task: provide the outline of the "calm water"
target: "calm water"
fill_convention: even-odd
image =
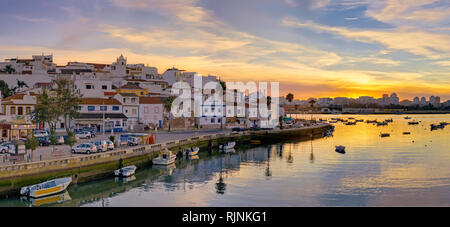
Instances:
[[[45,204],[55,206],[450,206],[450,125],[442,130],[430,131],[430,123],[450,122],[450,115],[412,115],[413,120],[405,120],[403,115],[367,115],[363,116],[327,115],[314,117],[328,119],[334,117],[354,117],[358,119],[383,120],[391,118],[395,121],[388,126],[379,126],[363,123],[348,127],[338,122],[333,137],[319,139],[312,141],[295,142],[250,148],[230,155],[215,155],[211,157],[203,153],[198,160],[178,162],[176,169],[141,169],[129,182],[120,182],[113,178],[70,187],[67,193],[60,196],[42,201],[25,201],[15,198],[0,200],[0,206],[21,206]],[[346,145],[347,153],[343,155],[334,151],[335,145]],[[407,121],[420,120],[420,125],[408,125]],[[390,133],[392,137],[380,138],[379,133]],[[411,132],[411,135],[403,135],[403,132]]]

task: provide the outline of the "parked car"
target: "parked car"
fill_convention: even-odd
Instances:
[[[87,154],[96,153],[98,151],[96,146],[94,144],[90,143],[84,143],[82,144],[76,145],[72,147],[72,153],[83,153]]]
[[[93,138],[92,137],[92,136],[90,132],[88,131],[81,131],[83,132],[79,132],[74,135],[78,138],[87,139]]]
[[[109,140],[106,140],[107,144],[108,150],[113,150],[115,147],[113,142]]]
[[[85,127],[80,130],[81,131],[86,131],[91,133],[91,136],[92,138],[96,136],[96,130],[93,128]]]
[[[38,142],[39,140],[39,145],[42,146],[49,146],[50,144],[50,143],[48,135],[47,137],[37,137]]]
[[[97,140],[99,141],[95,141],[91,142],[97,147],[97,152],[104,152],[108,150],[108,145],[106,141],[107,140]]]
[[[127,141],[128,146],[135,146],[139,145],[138,141],[136,137],[129,137],[128,136]]]
[[[49,135],[49,133],[45,130],[35,130],[34,132],[34,136],[37,137],[48,137]]]
[[[13,149],[12,145],[13,147],[14,145],[8,142],[3,142],[5,143],[0,144],[0,153],[4,154],[9,152],[10,149]]]
[[[234,127],[236,128],[232,128],[232,133],[236,133],[246,131],[248,131],[248,129],[238,128],[240,127]]]

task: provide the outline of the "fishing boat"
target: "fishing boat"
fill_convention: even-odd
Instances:
[[[408,117],[403,118],[409,120],[409,119],[413,119],[412,118],[407,116]]]
[[[169,165],[174,163],[176,159],[176,155],[175,155],[170,151],[166,149],[166,150],[161,153],[158,157],[153,159],[153,164],[158,165]]]
[[[114,171],[115,176],[120,177],[128,177],[134,175],[137,168],[136,166],[128,166],[123,168],[122,168]]]
[[[356,125],[356,122],[348,122],[346,123],[344,124],[346,125]]]
[[[72,181],[72,177],[67,177],[65,178],[60,178],[44,182],[39,184],[28,186],[22,187],[20,191],[21,195],[30,197],[34,198],[38,198],[47,196],[59,193],[63,191],[69,186]]]
[[[389,124],[386,122],[379,122],[378,121],[377,126],[386,126]]]
[[[344,154],[345,152],[346,147],[344,146],[336,146],[335,149],[336,152]]]
[[[379,122],[376,120],[367,120],[366,123],[375,123],[375,124]]]
[[[234,142],[228,142],[224,144],[219,145],[219,149],[221,150],[225,150],[232,149],[235,147],[236,143],[237,142],[232,141]]]
[[[358,122],[364,122],[364,120],[362,119],[358,119],[354,121]]]
[[[200,149],[198,148],[200,147],[190,147],[192,148],[188,148],[184,150],[183,154],[186,156],[193,156],[198,155]]]
[[[409,125],[418,125],[419,123],[420,122],[413,121],[412,122],[408,122]]]
[[[403,135],[410,135],[412,133],[410,132],[403,132]]]
[[[385,122],[392,123],[393,121],[392,117],[391,119],[386,119]]]
[[[380,137],[390,137],[390,134],[388,133],[382,133],[381,132]]]

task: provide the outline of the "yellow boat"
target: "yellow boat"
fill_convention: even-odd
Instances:
[[[60,178],[52,180],[38,184],[30,186],[22,187],[20,193],[21,195],[30,197],[34,198],[38,198],[47,196],[59,193],[63,191],[69,186],[72,181],[72,177],[67,177],[65,178]]]

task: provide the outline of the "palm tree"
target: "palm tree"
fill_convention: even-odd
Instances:
[[[173,102],[175,98],[172,96],[170,96],[164,100],[164,110],[166,111],[168,123],[168,130],[170,133],[171,128],[170,123],[170,116]]]
[[[6,65],[3,71],[9,73],[7,74],[12,74],[16,72],[16,70],[10,65]]]
[[[292,102],[294,99],[294,95],[291,93],[289,93],[286,97],[286,99],[290,102]]]
[[[317,102],[313,99],[312,99],[308,102],[310,105],[311,109],[315,108],[314,107],[314,104]]]

